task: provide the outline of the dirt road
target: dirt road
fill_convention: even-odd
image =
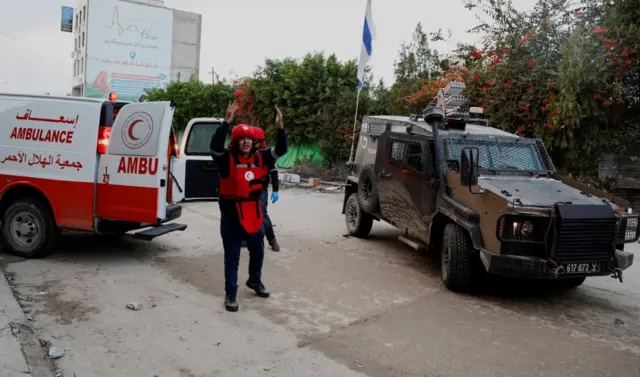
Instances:
[[[149,243],[89,236],[66,237],[60,252],[46,259],[26,261],[4,256],[3,268],[32,323],[36,336],[66,350],[66,355],[55,362],[63,376],[86,377],[138,376],[149,377],[269,376],[288,377],[327,376],[443,376],[581,376],[640,376],[640,261],[626,272],[624,285],[609,278],[588,279],[585,285],[569,293],[547,291],[497,280],[488,284],[478,295],[467,296],[450,293],[440,284],[438,264],[399,242],[395,229],[377,223],[368,241],[345,237],[344,221],[340,211],[342,196],[286,189],[277,204],[269,205],[283,251],[266,255],[264,279],[273,296],[267,300],[257,298],[242,285],[247,277],[247,255],[244,251],[240,276],[239,313],[227,313],[223,307],[223,269],[217,203],[187,203],[182,220],[190,225],[186,232],[168,235]],[[32,364],[42,356],[33,350],[27,353]],[[128,303],[143,304],[139,311],[126,309]]]

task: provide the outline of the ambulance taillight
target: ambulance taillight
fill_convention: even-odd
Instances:
[[[99,129],[97,144],[97,153],[100,154],[106,154],[108,148],[109,140],[111,133],[111,127],[104,126],[100,126]]]
[[[178,157],[179,155],[179,149],[178,140],[175,133],[172,132],[173,138],[173,143],[175,155],[176,156]]]

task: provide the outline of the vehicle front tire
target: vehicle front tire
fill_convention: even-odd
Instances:
[[[442,281],[448,289],[457,292],[467,292],[471,289],[473,281],[474,253],[474,249],[468,234],[463,228],[454,223],[450,223],[445,226],[442,243],[441,254]]]
[[[360,207],[363,211],[371,214],[377,211],[379,205],[379,201],[375,177],[376,179],[374,168],[370,165],[366,165],[359,174],[358,189],[358,194],[357,198],[359,202]]]
[[[41,202],[32,198],[24,198],[17,200],[8,206],[4,214],[0,231],[5,245],[10,253],[25,258],[36,258],[45,256],[57,246],[60,234],[52,214],[48,207]]]
[[[346,225],[350,235],[361,238],[366,238],[371,231],[374,219],[371,215],[363,211],[360,206],[357,193],[352,193],[347,200],[345,215]]]

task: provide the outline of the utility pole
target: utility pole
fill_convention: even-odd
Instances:
[[[215,85],[215,71],[213,65],[210,72],[208,73],[211,74],[212,78],[212,85]]]

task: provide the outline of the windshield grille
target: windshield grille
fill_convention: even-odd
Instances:
[[[510,142],[467,140],[450,139],[446,141],[446,147],[448,159],[459,160],[462,148],[467,147],[477,147],[479,150],[479,164],[480,168],[491,169],[516,169],[534,171],[546,170],[535,145],[526,143],[517,144]]]

